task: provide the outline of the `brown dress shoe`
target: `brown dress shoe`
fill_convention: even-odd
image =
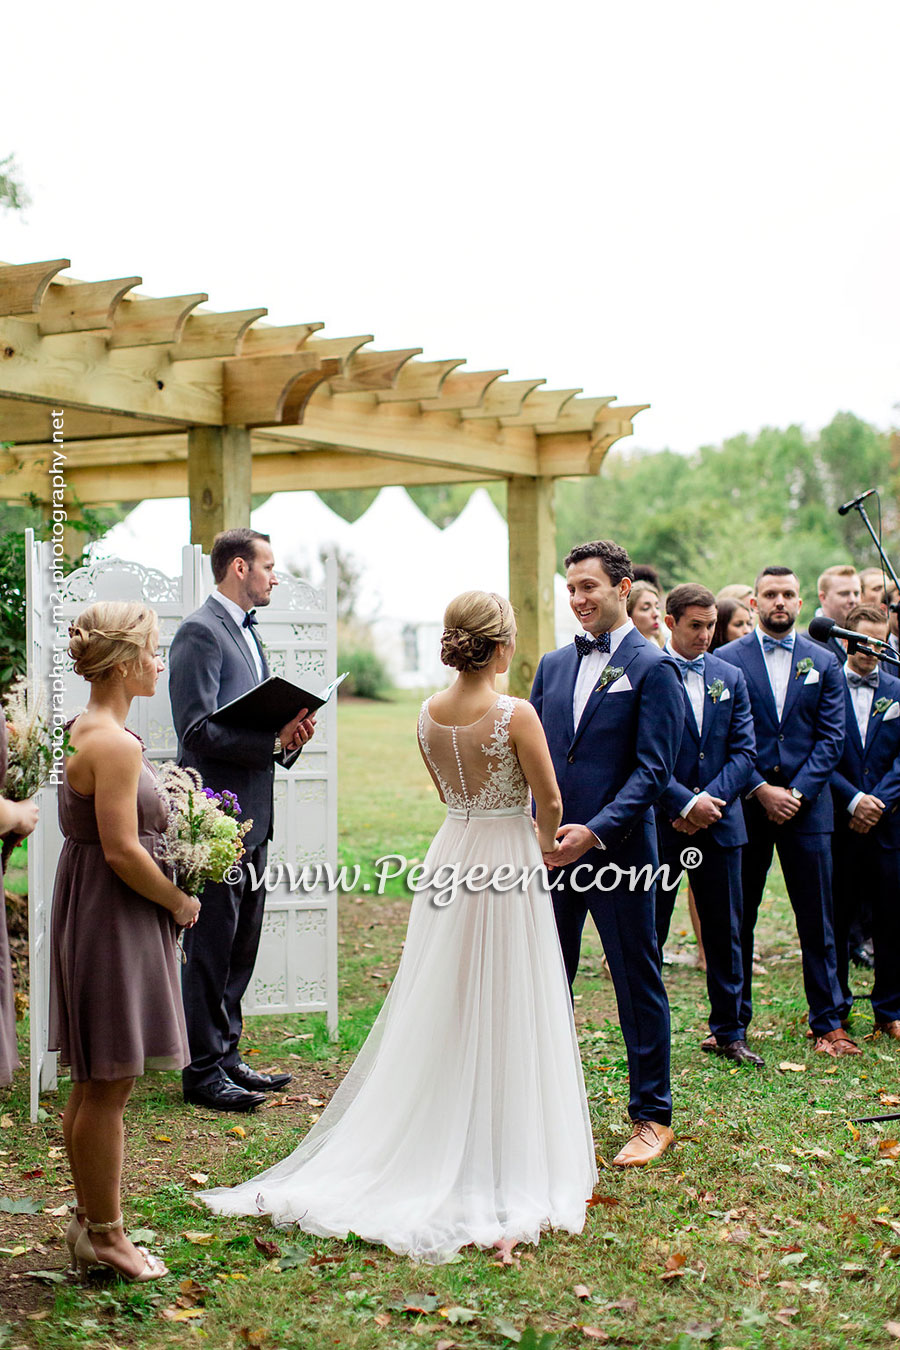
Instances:
[[[646,1164],[662,1155],[674,1141],[675,1137],[671,1128],[663,1124],[646,1120],[635,1121],[631,1138],[613,1160],[613,1165],[622,1167],[641,1166]]]
[[[816,1040],[814,1049],[818,1053],[823,1053],[833,1057],[848,1055],[861,1055],[862,1052],[853,1040],[839,1027],[819,1036]]]
[[[875,1031],[880,1033],[885,1036],[900,1041],[900,1020],[893,1020],[886,1022],[875,1022],[874,1027]]]
[[[715,1053],[717,1046],[715,1035],[711,1034],[701,1042],[700,1047],[701,1051],[708,1053]]]

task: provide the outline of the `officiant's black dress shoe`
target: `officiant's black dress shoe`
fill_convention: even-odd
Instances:
[[[292,1081],[292,1075],[288,1073],[276,1074],[267,1074],[254,1071],[243,1061],[235,1065],[226,1067],[224,1071],[231,1082],[252,1093],[265,1093],[277,1091],[287,1086]]]
[[[717,1056],[731,1060],[738,1064],[748,1064],[757,1067],[764,1067],[764,1059],[750,1050],[745,1040],[736,1040],[724,1045],[715,1045],[713,1051]]]
[[[265,1095],[260,1092],[247,1091],[223,1075],[211,1083],[183,1089],[183,1096],[186,1103],[203,1106],[213,1110],[248,1113],[252,1113],[265,1102]]]

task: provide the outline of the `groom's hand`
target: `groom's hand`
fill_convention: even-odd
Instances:
[[[574,862],[585,853],[599,844],[597,838],[588,827],[578,824],[564,824],[558,829],[556,837],[560,847],[552,853],[543,854],[543,860],[548,868],[565,866]]]

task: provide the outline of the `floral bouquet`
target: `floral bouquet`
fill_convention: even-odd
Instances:
[[[61,749],[63,757],[74,752],[67,730],[55,739],[46,716],[46,696],[42,685],[31,691],[24,676],[19,676],[13,682],[3,699],[8,741],[7,769],[5,783],[2,788],[3,795],[10,801],[21,802],[33,796],[49,780],[54,760],[54,738]],[[2,864],[3,868],[20,839],[12,834],[3,841]]]
[[[236,795],[226,790],[219,794],[203,786],[202,778],[196,770],[167,763],[159,768],[158,790],[169,809],[168,821],[157,854],[158,859],[173,866],[178,887],[192,896],[199,896],[207,882],[221,883],[244,854],[242,839],[253,825],[252,819],[239,823],[240,807]]]

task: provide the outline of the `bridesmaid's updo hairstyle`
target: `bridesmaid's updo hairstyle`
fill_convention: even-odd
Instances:
[[[512,607],[507,599],[493,592],[467,591],[454,598],[445,610],[441,650],[441,663],[463,672],[476,671],[487,666],[495,654],[497,646],[509,644],[516,629]]]
[[[147,646],[157,626],[157,617],[153,609],[140,602],[101,602],[82,612],[69,628],[69,654],[73,659],[75,672],[90,683],[106,680],[118,665],[136,666],[143,651]]]

